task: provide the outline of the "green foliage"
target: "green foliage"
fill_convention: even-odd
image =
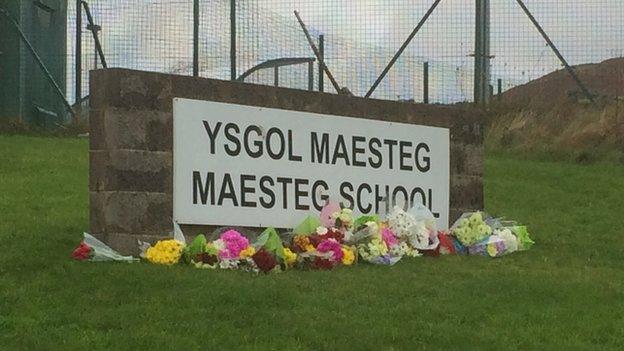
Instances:
[[[188,244],[184,249],[182,258],[185,263],[189,263],[198,255],[206,252],[206,246],[207,242],[206,237],[202,234],[198,234],[189,246]]]
[[[141,264],[72,262],[69,255],[88,226],[88,142],[84,140],[0,136],[0,350],[36,350],[249,349],[318,350],[509,349],[532,350],[573,349],[621,349],[624,332],[622,321],[624,317],[624,244],[622,212],[624,193],[624,167],[611,165],[579,165],[517,159],[507,156],[489,158],[486,163],[486,211],[526,224],[536,244],[531,250],[496,259],[476,257],[453,257],[405,259],[392,268],[362,264],[333,271],[296,271],[266,275]]]

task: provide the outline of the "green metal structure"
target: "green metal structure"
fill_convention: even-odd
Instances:
[[[19,119],[27,123],[48,128],[67,121],[68,113],[63,100],[49,80],[20,36],[13,23],[4,16],[0,16],[0,122]],[[0,8],[4,9],[11,18],[15,20],[53,78],[63,94],[66,89],[66,68],[67,57],[66,30],[67,2],[62,0],[0,0]]]

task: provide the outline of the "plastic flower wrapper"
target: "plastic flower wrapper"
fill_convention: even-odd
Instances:
[[[373,264],[384,265],[392,266],[401,260],[402,256],[383,255],[385,256],[381,256],[375,257],[368,261],[369,262]]]
[[[492,234],[492,228],[486,224],[483,218],[483,214],[480,212],[475,212],[473,213],[465,213],[455,222],[451,228],[451,232],[464,246],[471,246],[482,241],[490,235]]]
[[[498,257],[505,255],[508,251],[504,240],[497,236],[493,235],[488,237],[480,242],[468,247],[469,255],[481,256]]]
[[[254,244],[254,246],[258,252],[262,249],[278,258],[283,262],[285,261],[284,247],[280,238],[277,232],[274,228],[267,228],[258,238],[258,240]]]
[[[316,229],[321,226],[322,226],[321,222],[319,218],[311,215],[309,215],[298,225],[293,229],[294,235],[310,235],[316,232]]]
[[[502,228],[494,230],[493,238],[494,236],[503,240],[505,244],[506,250],[505,254],[509,254],[518,251],[519,246],[517,237],[513,234],[510,228]]]
[[[200,260],[195,258],[206,252],[206,248],[207,240],[203,234],[198,234],[195,238],[190,245],[184,247],[182,255],[183,262],[188,264],[195,263]]]
[[[356,232],[349,238],[348,243],[353,244],[367,243],[374,237],[381,237],[381,231],[382,225],[378,222],[372,221],[368,221],[370,222],[366,222],[364,226]]]
[[[72,252],[72,257],[77,260],[87,260],[96,262],[109,261],[122,261],[131,262],[138,261],[138,259],[131,256],[123,256],[93,236],[87,233],[83,233],[83,240],[77,248]]]
[[[406,213],[402,208],[395,206],[393,210],[388,216],[388,226],[399,239],[406,242],[413,247],[420,250],[428,250],[433,249],[438,246],[437,232],[433,215],[429,216],[423,216],[422,213],[429,212],[427,208],[421,205],[417,206]],[[418,213],[417,217],[412,213]]]
[[[518,242],[518,250],[521,251],[529,250],[535,243],[530,237],[526,226],[514,226],[510,228],[510,229],[517,238]]]
[[[457,254],[456,248],[455,246],[453,237],[444,232],[439,232],[438,234],[438,238],[440,243],[438,247],[438,251],[440,255],[453,255]]]

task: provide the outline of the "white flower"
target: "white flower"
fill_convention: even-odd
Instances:
[[[213,246],[219,251],[221,251],[225,249],[226,247],[225,243],[222,239],[218,239],[218,240],[213,241]]]
[[[342,213],[341,215],[340,213],[339,219],[340,219],[342,223],[347,224],[351,222],[352,218],[351,214],[347,213]]]
[[[219,267],[222,269],[237,269],[238,267],[238,260],[229,260],[225,259],[221,261],[220,260]]]
[[[326,227],[320,226],[316,228],[316,233],[319,235],[323,235],[327,234],[328,230]]]

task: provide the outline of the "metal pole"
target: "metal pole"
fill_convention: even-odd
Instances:
[[[230,0],[230,50],[231,72],[231,80],[236,80],[237,75],[236,62],[236,0]]]
[[[76,119],[76,115],[70,104],[67,100],[64,94],[43,62],[39,56],[36,52],[34,48],[28,40],[18,24],[4,9],[0,8],[0,14],[3,14],[13,25],[22,40],[40,68],[43,72],[48,81],[52,86],[54,90],[61,98],[65,106],[70,114],[71,114],[72,118]]]
[[[82,1],[89,24],[90,29],[94,38],[95,48],[102,64],[103,68],[107,68],[107,65],[99,37],[97,34],[97,30],[99,29],[99,26],[95,25],[90,9],[86,1]]]
[[[569,64],[544,30],[527,7],[522,0],[516,0],[525,13],[550,47],[561,62],[565,67],[565,68],[582,91],[585,96],[593,103],[595,99],[580,79],[574,70]]]
[[[326,65],[323,58],[320,55],[320,53],[313,41],[307,29],[298,12],[294,11],[295,16],[296,16],[303,31],[315,55],[319,61],[323,70],[324,70],[331,82],[335,89],[340,95],[341,89]]]
[[[476,0],[475,5],[475,49],[474,58],[475,62],[474,77],[474,101],[478,104],[486,104],[487,86],[488,82],[486,77],[488,64],[486,58],[490,55],[486,52],[488,51],[487,24],[488,7],[487,0]]]
[[[315,62],[311,61],[308,64],[308,90],[311,91],[314,89],[314,63]]]
[[[198,78],[199,74],[199,12],[200,14],[199,0],[194,0],[193,3],[193,76]]]
[[[375,82],[364,97],[369,98],[387,74],[415,36],[417,34],[441,1],[442,0],[435,0],[435,1],[421,20],[403,44],[399,49],[380,75]]]
[[[423,103],[428,104],[429,102],[429,62],[424,62],[423,67]]]
[[[274,69],[274,85],[275,87],[279,87],[279,66],[275,66]]]
[[[499,78],[497,81],[497,96],[499,101],[502,100],[502,79]]]
[[[493,86],[491,85],[490,76],[491,69],[490,58],[491,58],[490,53],[490,0],[483,0],[483,9],[484,13],[483,24],[483,51],[482,62],[483,86],[487,88],[483,103],[488,104],[493,94]]]
[[[82,40],[81,36],[82,30],[82,0],[76,0],[76,12],[75,51],[75,101],[78,102],[81,100],[82,86],[82,81],[81,77],[82,73]]]
[[[324,39],[324,35],[319,35],[319,56],[320,56],[322,60],[319,60],[319,91],[322,92],[324,91],[324,71],[322,65],[322,61],[323,63],[325,58]]]

